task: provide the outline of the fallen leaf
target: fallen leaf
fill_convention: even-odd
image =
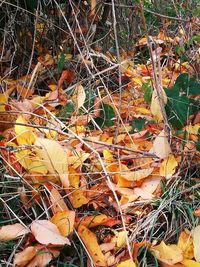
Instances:
[[[165,131],[166,130],[162,130],[160,133],[155,139],[153,143],[153,151],[157,157],[158,156],[160,159],[164,159],[168,157],[171,152],[171,149],[169,144],[167,135]]]
[[[177,165],[178,167],[178,163],[176,159],[173,155],[169,155],[168,158],[167,158],[161,163],[160,170],[160,175],[166,178],[166,179],[170,179],[175,172],[176,170]]]
[[[28,144],[32,145],[33,144],[35,140],[35,136],[32,127],[27,126],[28,122],[27,121],[24,117],[20,115],[17,119],[14,128],[15,132],[17,136],[16,135],[17,143],[20,145],[24,145],[22,144],[28,145]]]
[[[36,138],[35,143],[36,147],[37,145],[36,152],[37,154],[41,159],[46,166],[48,170],[50,173],[55,175],[56,173],[59,175],[61,183],[62,183],[63,187],[67,188],[69,186],[68,173],[68,167],[67,154],[64,150],[62,146],[57,142],[56,141],[43,138]]]
[[[0,93],[0,111],[4,111],[5,110],[5,106],[8,100],[9,96],[6,92],[4,93]]]
[[[57,189],[54,188],[50,190],[50,194],[51,208],[54,214],[55,214],[60,211],[67,211],[68,209],[68,208],[64,200],[60,194]]]
[[[200,263],[193,260],[186,259],[185,258],[182,262],[185,267],[200,267]]]
[[[135,171],[123,172],[122,171],[121,176],[125,179],[129,181],[138,181],[147,177],[153,172],[153,168],[148,168],[150,169],[143,169]]]
[[[68,238],[62,236],[59,231],[56,225],[46,220],[38,220],[33,222],[32,221],[31,228],[32,234],[33,234],[35,238],[40,244],[44,244],[46,245],[50,244],[57,245],[70,245]]]
[[[15,254],[13,265],[16,266],[22,267],[26,266],[35,255],[36,255],[37,251],[36,247],[32,246],[25,248],[23,251]]]
[[[156,256],[160,261],[168,264],[171,265],[181,262],[183,259],[183,253],[181,249],[176,245],[167,245],[163,242],[165,241],[161,241],[161,242],[159,245],[151,247],[151,249],[150,250],[154,252]]]
[[[22,225],[23,224],[17,223],[16,224],[10,225],[2,226],[0,230],[0,240],[3,241],[7,241],[15,239],[30,232],[30,230]]]
[[[68,210],[66,211],[62,211],[58,212],[51,218],[51,222],[55,224],[58,228],[62,236],[66,236],[70,234],[69,233],[73,231],[74,224],[75,218],[75,211]]]
[[[74,101],[76,106],[76,109],[79,110],[83,105],[85,101],[86,97],[85,91],[82,85],[77,85],[75,89]]]
[[[84,243],[93,261],[96,266],[107,266],[106,261],[106,259],[102,252],[100,247],[97,241],[96,235],[92,232],[86,227],[85,226],[80,224],[78,228],[78,234]]]
[[[160,106],[159,99],[158,101],[158,96],[156,90],[154,90],[152,94],[151,106],[150,107],[151,112],[156,118],[158,122],[161,122],[163,119],[162,112]],[[164,104],[168,103],[167,102],[167,96],[164,90],[162,88],[162,95]]]
[[[43,248],[39,250],[36,255],[27,266],[28,267],[42,267],[47,266],[47,265],[53,258],[57,258],[59,256],[60,252],[60,251],[53,249]]]
[[[130,260],[126,260],[118,264],[117,263],[117,267],[136,267],[136,264],[132,261],[134,260],[128,259]]]
[[[195,227],[193,231],[193,237],[194,253],[194,257],[198,263],[199,261],[200,263],[200,225],[199,225]]]
[[[190,234],[187,232],[186,231],[182,231],[179,237],[178,242],[178,246],[183,252],[183,254],[184,258],[189,259],[190,259],[194,258],[194,251],[193,240],[191,234]]]

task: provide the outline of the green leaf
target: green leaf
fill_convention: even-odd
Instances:
[[[194,96],[200,94],[200,82],[199,84],[193,76],[191,79],[187,73],[183,73],[179,75],[175,83],[175,84],[172,89],[167,89],[166,92],[168,97],[171,97],[179,95],[179,96],[183,95],[190,96]]]
[[[102,104],[102,109],[100,115],[100,117],[94,119],[98,126],[101,128],[108,126],[113,126],[114,124],[113,120],[115,117],[115,113],[113,109],[110,105],[106,104]],[[92,124],[88,125],[91,129],[92,128],[91,125]]]
[[[200,150],[200,128],[198,131],[198,141],[196,145],[196,148],[199,152]]]
[[[146,122],[146,119],[144,118],[138,118],[140,119],[135,119],[132,124],[132,128],[130,132],[131,134],[135,132],[135,129],[137,131],[141,131],[143,128]]]
[[[192,39],[198,43],[200,43],[200,35],[196,35],[193,37],[194,38]]]
[[[72,113],[75,111],[75,107],[73,103],[67,103],[66,106],[65,106],[63,111],[58,114],[57,113],[57,118],[58,116],[61,120],[69,117],[71,114]]]
[[[63,69],[65,62],[65,57],[64,53],[61,53],[61,56],[58,62],[57,68],[58,66],[58,72],[61,73]]]
[[[165,105],[167,115],[170,123],[177,129],[181,129],[183,127],[187,120],[190,115],[195,113],[199,108],[199,104],[197,101],[187,98],[189,97],[184,96],[180,96],[176,95],[178,96],[168,97],[168,102],[166,106]]]
[[[142,91],[144,91],[144,98],[146,102],[146,103],[150,103],[151,102],[151,98],[152,94],[151,88],[149,83],[146,83],[142,85]]]

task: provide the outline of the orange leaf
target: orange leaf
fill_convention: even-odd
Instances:
[[[68,208],[64,200],[60,194],[57,189],[53,188],[50,192],[50,198],[51,204],[51,208],[54,214],[60,211],[68,211]]]
[[[74,224],[75,218],[75,212],[73,211],[68,210],[68,211],[57,212],[51,219],[51,222],[55,224],[58,228],[62,236],[66,236],[70,234],[69,233],[73,231]]]
[[[62,85],[65,80],[67,83],[71,83],[73,80],[75,76],[75,73],[73,71],[69,70],[64,70],[62,73],[60,78],[58,82],[58,87],[59,89]]]
[[[36,251],[36,247],[32,246],[25,248],[23,251],[15,254],[13,265],[16,266],[16,265],[20,267],[23,267],[27,265],[30,261],[36,254],[37,250]]]
[[[84,243],[93,261],[96,266],[107,266],[105,257],[103,254],[97,241],[96,235],[83,225],[80,225],[78,228],[78,234]]]

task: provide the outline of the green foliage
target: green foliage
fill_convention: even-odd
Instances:
[[[200,35],[196,35],[193,37],[194,38],[192,39],[198,43],[200,43]]]
[[[199,102],[196,100],[189,98],[189,97],[197,95],[200,93],[200,84],[196,81],[194,77],[190,78],[188,74],[184,73],[178,77],[174,86],[172,89],[166,89],[166,93],[168,97],[168,102],[165,108],[170,122],[176,129],[179,129],[183,127],[183,126],[186,122],[189,116],[195,113],[199,108]]]
[[[149,83],[144,83],[146,84],[143,84],[141,89],[142,89],[143,92],[144,90],[144,98],[146,102],[146,103],[150,103],[151,102],[151,98],[152,94],[151,88]]]
[[[61,53],[61,56],[58,62],[57,68],[58,66],[58,72],[61,73],[63,69],[65,62],[65,57],[64,53]]]
[[[67,103],[65,107],[63,108],[65,109],[56,116],[58,117],[62,120],[66,118],[70,117],[71,114],[75,111],[75,107],[73,103]]]
[[[103,128],[107,126],[113,126],[114,124],[113,120],[115,117],[115,113],[113,109],[110,105],[106,104],[102,104],[102,108],[101,112],[100,117],[95,118],[95,121],[100,128]]]
[[[197,150],[200,151],[200,128],[198,131],[198,141],[196,145]]]
[[[130,133],[132,134],[133,133],[136,131],[141,131],[143,128],[146,122],[147,122],[145,118],[138,118],[140,119],[135,119],[132,124],[132,128]]]

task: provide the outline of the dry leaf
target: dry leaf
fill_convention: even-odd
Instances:
[[[53,249],[41,248],[36,255],[26,267],[42,267],[47,266],[47,265],[53,258],[57,258],[59,256],[60,252],[57,250]]]
[[[184,259],[185,258],[190,259],[194,258],[194,251],[193,240],[191,234],[187,233],[186,231],[182,231],[179,237],[178,242],[178,246],[183,252]]]
[[[150,169],[143,169],[135,171],[126,172],[122,172],[121,175],[123,178],[129,181],[138,181],[147,177],[153,172],[153,168],[148,168]]]
[[[86,227],[84,225],[80,225],[78,228],[78,234],[80,238],[81,238],[85,245],[93,261],[96,266],[107,266],[105,257],[102,252],[100,247],[97,241],[96,235],[92,232]]]
[[[199,261],[200,263],[200,225],[199,225],[195,227],[193,231],[193,237],[194,253],[194,257],[198,263]]]
[[[175,172],[176,170],[177,165],[178,167],[178,163],[176,159],[173,155],[169,155],[168,158],[167,158],[161,163],[160,170],[160,175],[166,177],[166,179],[170,179]]]
[[[68,208],[64,200],[60,194],[57,189],[53,188],[52,190],[51,188],[50,194],[51,208],[54,214],[55,214],[60,211],[67,211],[68,209]]]
[[[126,260],[118,264],[117,263],[117,267],[136,267],[136,264],[132,261],[134,260],[128,259],[130,260]]]
[[[63,187],[67,188],[69,186],[68,175],[68,169],[67,154],[64,150],[62,146],[57,142],[56,141],[43,138],[36,138],[35,143],[37,147],[36,152],[46,166],[48,170],[51,174],[58,174],[62,183]]]
[[[183,259],[183,253],[181,249],[176,245],[167,245],[163,242],[165,241],[161,241],[161,242],[159,245],[151,247],[151,251],[153,251],[158,259],[159,260],[167,264],[172,265],[181,262]]]
[[[193,260],[185,259],[181,262],[183,263],[185,267],[200,267],[200,263]]]
[[[32,233],[37,241],[41,244],[45,244],[46,245],[50,244],[57,245],[70,245],[68,238],[62,236],[59,231],[56,225],[46,220],[36,220],[38,221],[34,221],[31,225],[31,229]]]
[[[67,210],[69,211],[62,211],[58,212],[51,218],[51,222],[55,224],[58,228],[62,236],[66,236],[70,234],[69,233],[73,231],[74,224],[75,218],[75,211]]]
[[[77,85],[75,89],[74,101],[76,105],[77,110],[79,110],[83,105],[85,101],[86,97],[85,91],[82,85]]]
[[[164,159],[168,157],[171,152],[171,150],[168,140],[167,133],[166,135],[165,130],[162,130],[160,133],[155,139],[153,143],[153,151],[157,157],[158,156],[160,159]]]
[[[161,110],[160,105],[157,94],[156,90],[154,90],[152,96],[151,105],[150,109],[152,114],[156,117],[157,121],[160,122],[164,119],[163,118]],[[167,102],[167,96],[164,90],[162,88],[163,100],[164,104],[168,103]]]
[[[17,223],[16,224],[10,225],[2,226],[0,230],[0,240],[3,241],[7,241],[15,239],[30,232],[30,230],[22,225],[23,224]]]
[[[36,247],[32,246],[25,248],[23,251],[15,254],[13,265],[16,266],[23,267],[27,265],[30,261],[36,254],[37,250]]]
[[[33,132],[33,128],[28,126],[26,126],[28,123],[24,117],[20,115],[17,119],[14,128],[15,132],[17,136],[16,137],[18,144],[21,145],[25,144],[26,145],[30,144],[30,145],[34,143],[35,139],[35,136]],[[16,123],[23,124],[21,125],[19,125]]]

